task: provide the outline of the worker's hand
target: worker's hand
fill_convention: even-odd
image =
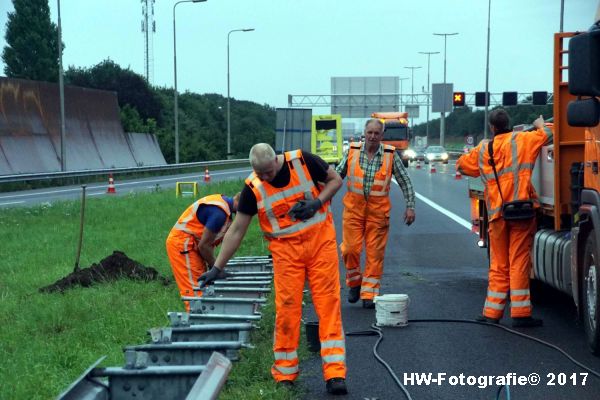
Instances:
[[[293,218],[302,220],[304,221],[313,217],[316,212],[320,209],[322,204],[319,198],[312,200],[300,200],[292,207],[288,213]]]
[[[410,208],[407,208],[404,215],[404,221],[409,227],[415,220],[415,213],[414,209]]]
[[[201,290],[206,286],[212,284],[216,280],[220,279],[224,279],[227,277],[227,273],[225,271],[214,266],[211,266],[209,270],[201,275],[198,279],[199,285]]]
[[[534,127],[538,129],[542,129],[544,126],[544,119],[542,115],[540,115],[537,119],[533,121],[533,123]]]

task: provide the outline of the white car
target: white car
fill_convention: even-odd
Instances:
[[[430,162],[441,162],[445,164],[448,164],[449,155],[445,148],[441,146],[430,146],[426,148],[424,160],[426,165]]]

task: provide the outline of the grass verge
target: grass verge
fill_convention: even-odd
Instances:
[[[0,210],[0,236],[2,243],[2,256],[0,260],[0,356],[0,399],[53,399],[103,354],[108,356],[101,366],[120,366],[124,364],[122,346],[147,342],[146,330],[152,326],[167,326],[166,312],[183,310],[175,283],[165,286],[158,282],[141,282],[125,280],[83,288],[76,288],[63,293],[42,294],[37,290],[67,275],[73,270],[78,237],[80,201],[61,202],[28,208],[4,208]],[[178,217],[193,200],[189,198],[175,198],[173,190],[114,197],[90,198],[86,201],[84,238],[80,264],[83,268],[99,261],[116,250],[123,251],[130,258],[157,269],[163,276],[172,277],[164,243],[169,231]],[[271,299],[252,341],[256,348],[242,351],[242,362],[235,363],[222,399],[296,399],[299,394],[275,387],[269,372],[272,359],[273,304]],[[236,256],[267,254],[267,248],[255,220]],[[232,194],[241,189],[242,180],[202,186],[201,197],[210,193]]]

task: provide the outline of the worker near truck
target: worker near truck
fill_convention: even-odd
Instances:
[[[236,212],[240,194],[238,193],[233,198],[219,194],[209,195],[194,202],[183,212],[170,232],[166,241],[167,252],[175,280],[179,288],[180,296],[195,296],[193,289],[200,275],[207,271],[207,265],[214,265],[215,257],[214,252],[215,248],[222,240],[232,221],[232,214]],[[191,308],[186,300],[185,305],[187,312]]]
[[[364,131],[365,143],[351,143],[336,170],[347,181],[347,192],[344,197],[343,226],[343,240],[341,246],[342,255],[346,269],[346,284],[349,288],[348,301],[355,304],[361,298],[363,308],[374,308],[373,298],[378,295],[383,272],[384,256],[388,235],[391,206],[389,195],[392,177],[394,176],[403,193],[406,203],[404,221],[408,226],[415,221],[415,193],[409,176],[398,153],[393,146],[381,144],[384,134],[384,123],[378,119],[371,119],[366,122]],[[362,274],[360,262],[363,244],[366,244],[366,264]]]
[[[253,171],[246,180],[241,194],[237,217],[224,238],[221,250],[212,268],[200,278],[202,287],[224,277],[225,265],[238,248],[254,215],[258,215],[260,227],[268,241],[273,263],[276,313],[273,351],[275,360],[271,370],[272,377],[283,386],[292,386],[299,374],[298,349],[304,284],[308,280],[315,310],[319,320],[319,334],[323,375],[326,382],[326,390],[331,394],[347,394],[346,382],[345,343],[341,317],[339,270],[335,230],[332,215],[329,208],[330,200],[343,184],[340,177],[322,158],[298,149],[277,156],[269,144],[261,143],[253,146],[250,152],[250,161]]]
[[[542,147],[552,142],[553,136],[551,129],[545,126],[543,117],[540,115],[533,123],[535,130],[531,131],[513,132],[510,128],[509,116],[504,109],[496,109],[489,114],[489,126],[493,136],[493,140],[484,140],[467,154],[463,155],[457,160],[456,168],[461,174],[473,177],[481,177],[485,188],[484,193],[488,212],[489,228],[490,262],[487,294],[482,314],[477,320],[497,324],[503,316],[506,303],[510,297],[512,323],[512,327],[533,327],[542,325],[544,321],[532,317],[532,309],[530,291],[531,250],[536,229],[536,218],[520,219],[511,219],[505,206],[507,202],[523,202],[530,205],[535,209],[540,207],[531,179],[534,165]]]

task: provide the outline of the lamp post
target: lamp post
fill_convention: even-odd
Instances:
[[[232,154],[231,151],[231,134],[230,113],[230,54],[229,50],[230,46],[230,37],[231,33],[236,32],[247,32],[254,31],[254,28],[246,28],[244,29],[235,29],[228,32],[227,39],[227,159],[231,159]]]
[[[207,0],[182,0],[175,3],[173,7],[173,39],[174,61],[174,114],[175,136],[175,163],[178,164],[179,162],[179,141],[178,118],[178,101],[177,78],[176,43],[176,25],[175,12],[177,4],[186,3],[195,3],[204,2]]]
[[[429,100],[431,91],[430,90],[430,56],[435,54],[439,54],[439,52],[418,52],[421,54],[427,55],[428,63],[427,84],[427,112],[426,135],[428,142],[429,140]]]
[[[402,98],[403,94],[403,81],[408,79],[410,79],[406,77],[404,78],[399,78],[400,84],[400,112],[404,111],[402,109],[403,102]]]
[[[414,104],[415,101],[414,96],[414,71],[415,69],[419,69],[422,67],[420,66],[409,66],[403,68],[410,69],[411,71],[411,100]],[[413,119],[411,116],[411,129],[414,125]]]
[[[487,138],[489,133],[488,118],[489,93],[489,63],[490,41],[490,27],[491,5],[491,0],[488,0],[488,14],[487,37],[487,41],[486,64],[486,72],[485,95],[485,102],[484,125],[484,138]]]
[[[434,33],[434,35],[439,36],[444,36],[444,57],[443,84],[444,82],[443,89],[443,110],[441,114],[440,135],[440,145],[444,147],[445,129],[445,123],[446,99],[446,60],[447,36],[451,36],[458,35],[458,33]]]
[[[61,23],[60,4],[60,0],[57,0],[58,18],[58,53],[59,65],[59,79],[60,113],[60,122],[61,124],[60,129],[61,145],[60,149],[61,155],[61,171],[66,171],[66,146],[65,139],[66,141],[65,122],[64,95],[63,63],[62,65],[62,38]]]

